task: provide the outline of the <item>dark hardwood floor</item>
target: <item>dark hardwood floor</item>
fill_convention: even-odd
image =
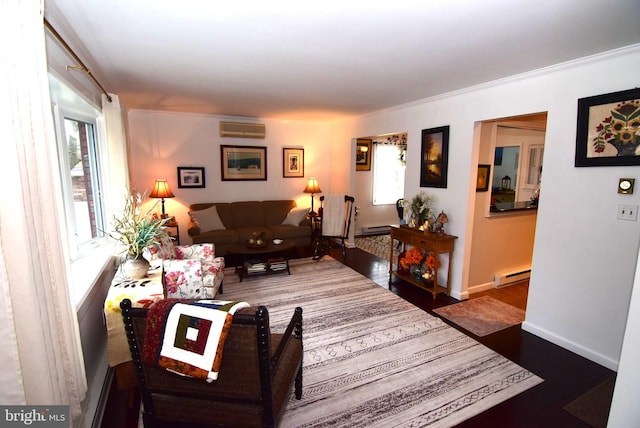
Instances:
[[[541,384],[478,415],[458,425],[466,428],[507,427],[591,427],[562,408],[613,376],[614,372],[525,331],[518,325],[481,338],[445,320],[455,328],[459,329],[493,350],[534,373],[545,380]],[[457,303],[457,300],[442,294],[433,299],[430,293],[396,278],[389,285],[388,262],[356,248],[347,250],[346,260],[339,251],[330,250],[332,256],[392,292],[435,316],[432,310],[439,307]],[[113,386],[102,423],[102,428],[133,428],[137,426],[138,398],[130,400]],[[527,283],[512,288],[508,287],[484,292],[473,297],[486,294],[523,309],[526,304]]]

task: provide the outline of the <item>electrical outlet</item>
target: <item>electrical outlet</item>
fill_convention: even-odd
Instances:
[[[621,220],[636,221],[637,217],[638,205],[633,205],[619,204],[617,212],[617,218]]]

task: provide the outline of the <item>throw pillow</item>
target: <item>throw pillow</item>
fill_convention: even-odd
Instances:
[[[301,221],[302,221],[310,210],[307,208],[292,208],[285,219],[282,223],[282,225],[286,225],[299,226]]]
[[[194,211],[188,212],[191,218],[198,226],[202,232],[213,230],[222,230],[226,229],[220,218],[215,205],[211,207],[203,210]]]

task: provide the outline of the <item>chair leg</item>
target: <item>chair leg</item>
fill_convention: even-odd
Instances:
[[[344,238],[341,238],[342,252],[343,257],[343,261],[346,261],[346,248],[344,240]]]
[[[299,400],[301,399],[302,393],[302,365],[299,369],[295,379],[295,384],[294,388],[295,392],[295,398]]]

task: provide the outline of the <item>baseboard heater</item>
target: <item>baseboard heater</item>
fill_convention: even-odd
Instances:
[[[494,285],[496,288],[511,284],[517,282],[530,278],[531,269],[522,270],[495,275],[494,280]]]
[[[375,226],[363,227],[362,230],[362,234],[365,235],[369,235],[380,234],[389,233],[390,231],[390,226],[388,225],[383,225],[379,226]]]

